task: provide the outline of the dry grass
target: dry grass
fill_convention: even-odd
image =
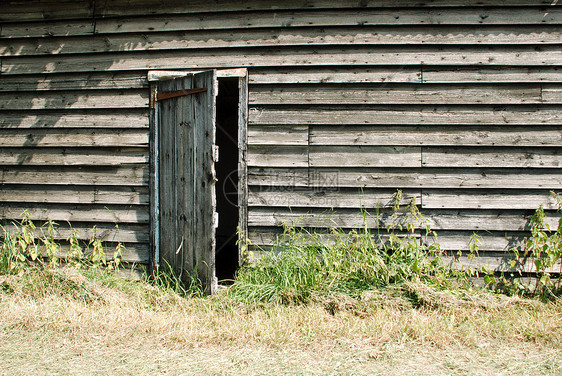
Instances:
[[[236,303],[220,295],[213,298],[182,298],[171,292],[163,291],[144,283],[120,282],[114,287],[84,277],[72,268],[55,269],[49,276],[0,276],[0,375],[109,374],[122,375],[153,374],[181,375],[186,374],[406,374],[531,374],[554,375],[562,373],[562,302],[545,304],[532,300],[497,296],[479,291],[438,291],[424,284],[412,282],[381,291],[365,292],[360,300],[338,295],[316,299],[312,304],[298,306],[256,305]],[[51,278],[48,283],[38,284],[33,278]]]

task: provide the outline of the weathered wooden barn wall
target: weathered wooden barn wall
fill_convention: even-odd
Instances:
[[[331,1],[325,0],[243,1],[59,1],[37,0],[33,1],[2,1],[0,16],[0,113],[1,217],[13,218],[27,208],[32,218],[71,222],[84,236],[94,223],[105,240],[126,242],[128,261],[147,262],[149,253],[148,90],[146,75],[149,69],[172,69],[249,67],[248,182],[248,231],[254,243],[267,245],[283,221],[350,228],[362,225],[359,209],[388,205],[395,189],[404,189],[406,199],[415,198],[446,249],[466,249],[469,235],[479,229],[492,263],[498,262],[502,251],[522,238],[531,212],[543,202],[550,211],[555,208],[548,191],[562,187],[562,71],[562,8],[556,1],[526,0]]]

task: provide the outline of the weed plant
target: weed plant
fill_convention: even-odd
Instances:
[[[502,273],[482,267],[471,267],[458,270],[445,264],[436,234],[419,211],[414,200],[403,210],[399,206],[402,196],[401,191],[397,191],[392,209],[393,213],[386,231],[372,230],[365,225],[362,229],[346,232],[341,229],[333,228],[327,233],[287,225],[271,251],[262,251],[263,255],[257,262],[251,263],[240,269],[228,294],[235,299],[250,302],[303,303],[334,292],[352,297],[357,297],[370,290],[385,288],[394,285],[422,282],[441,289],[454,287],[471,288],[473,278],[483,276],[486,284],[490,289],[510,295],[536,296],[548,300],[556,300],[562,294],[560,272],[552,274],[551,269],[560,264],[562,253],[562,218],[556,230],[551,229],[545,221],[546,215],[542,206],[537,209],[530,221],[531,235],[528,239],[523,254],[516,249],[510,249],[513,271]],[[529,261],[534,263],[537,278],[535,285],[521,283],[522,270]],[[478,258],[480,238],[476,232],[469,240],[469,259]],[[551,192],[558,205],[558,211],[562,211],[562,199],[559,194]],[[376,224],[381,216],[378,211],[374,217]],[[363,210],[364,223],[370,214]]]
[[[388,226],[380,231],[379,220],[384,215],[377,211],[374,215],[361,211],[365,223],[374,218],[374,230],[366,225],[361,229],[346,231],[336,228],[318,231],[286,225],[283,232],[270,251],[263,251],[261,259],[247,264],[238,271],[234,283],[226,291],[226,295],[234,300],[252,303],[269,302],[287,304],[302,304],[334,294],[358,300],[366,292],[401,285],[405,286],[420,283],[439,289],[470,286],[470,278],[483,274],[488,287],[512,295],[538,296],[544,299],[556,300],[561,295],[560,264],[562,253],[562,219],[556,229],[551,229],[545,221],[546,214],[542,206],[537,209],[530,222],[531,234],[523,251],[512,250],[512,269],[521,271],[530,260],[535,266],[537,281],[534,285],[525,285],[515,272],[500,274],[487,268],[455,270],[446,265],[435,233],[421,214],[414,200],[407,207],[399,207],[403,195],[397,190]],[[3,234],[0,246],[0,275],[27,275],[31,286],[43,271],[46,283],[66,289],[55,269],[61,264],[72,265],[91,278],[112,281],[107,272],[117,271],[121,266],[124,246],[120,243],[112,249],[106,248],[97,236],[94,226],[90,240],[81,241],[74,231],[66,240],[67,248],[63,253],[55,221],[48,221],[39,228],[25,214],[20,222],[14,223],[15,232],[0,226]],[[155,269],[149,278],[152,284],[180,296],[202,296],[201,281],[194,275],[175,273],[169,265],[164,263]],[[475,233],[469,241],[470,249],[469,258],[478,257],[480,237]],[[553,192],[559,211],[562,211],[562,197]],[[243,248],[251,245],[247,239],[243,239]],[[68,288],[75,287],[73,282],[68,282]]]
[[[409,281],[422,281],[430,283],[443,284],[451,278],[458,279],[461,275],[445,266],[440,256],[441,251],[435,239],[437,235],[429,227],[413,201],[403,210],[398,207],[401,197],[401,192],[397,191],[391,220],[384,233],[373,233],[369,227],[365,226],[361,229],[347,232],[341,229],[333,228],[327,233],[318,232],[286,225],[271,252],[265,252],[258,262],[251,263],[238,271],[234,284],[228,289],[228,294],[234,298],[249,302],[304,303],[333,292],[358,298],[363,292]],[[370,214],[363,210],[364,221]],[[378,224],[379,213],[374,218]]]
[[[72,297],[82,294],[85,301],[90,301],[91,297],[84,288],[82,284],[67,278],[67,273],[61,271],[63,266],[71,267],[90,280],[97,280],[108,287],[122,284],[123,278],[119,278],[122,267],[122,257],[125,247],[121,242],[113,247],[106,246],[97,236],[96,226],[91,229],[91,237],[86,240],[79,239],[76,231],[71,230],[69,235],[65,240],[67,249],[63,251],[58,230],[58,224],[50,220],[38,228],[25,212],[21,221],[13,223],[13,230],[0,225],[1,234],[0,245],[0,276],[14,275],[22,277],[19,289],[33,295],[46,291],[60,295],[66,292]],[[150,276],[146,276],[152,285],[157,286],[159,290],[181,296],[197,296],[202,295],[201,281],[194,275],[176,273],[165,261],[164,262],[153,270]],[[4,283],[4,288],[10,290],[16,287]],[[130,270],[135,269],[134,265],[130,266]],[[44,286],[37,290],[36,286]]]
[[[513,257],[510,264],[512,268],[518,270],[518,273],[502,273],[498,277],[491,271],[486,271],[486,280],[488,284],[503,293],[527,296],[537,296],[545,300],[557,300],[562,294],[562,218],[560,218],[557,226],[554,230],[546,221],[547,216],[541,204],[531,218],[529,223],[531,235],[526,241],[523,251],[514,248],[510,250]],[[524,266],[531,262],[537,277],[535,283],[523,283],[519,277]],[[552,190],[551,194],[556,202],[557,212],[562,213],[562,195]]]
[[[57,229],[58,224],[50,220],[38,228],[25,212],[20,222],[13,222],[14,230],[10,231],[0,224],[0,228],[3,232],[0,251],[0,274],[17,274],[24,273],[27,269],[45,265],[56,266],[62,263],[91,268],[97,268],[104,267],[115,271],[120,267],[122,260],[122,254],[125,249],[124,244],[118,243],[114,248],[112,258],[108,260],[106,249],[100,239],[96,237],[96,226],[92,228],[90,240],[83,242],[78,237],[75,230],[66,238],[68,245],[68,252],[63,252]]]

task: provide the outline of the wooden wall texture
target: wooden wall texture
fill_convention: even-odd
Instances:
[[[52,219],[64,225],[68,219],[83,237],[94,223],[104,240],[126,242],[128,261],[145,262],[149,259],[148,86],[145,75],[149,69],[249,68],[248,181],[248,220],[250,237],[256,244],[267,245],[285,222],[309,226],[338,226],[349,229],[363,224],[358,209],[381,210],[384,225],[394,190],[403,189],[405,201],[415,198],[434,229],[438,231],[443,248],[466,249],[470,233],[480,229],[491,265],[501,263],[502,251],[523,239],[531,212],[544,202],[554,224],[558,218],[548,191],[562,188],[562,6],[550,0],[440,0],[415,1],[351,0],[216,1],[92,0],[37,0],[29,1],[3,1],[0,16],[0,218],[15,218],[26,208],[34,220]]]

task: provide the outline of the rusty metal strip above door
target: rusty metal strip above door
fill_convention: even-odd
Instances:
[[[207,92],[207,88],[193,88],[195,89],[191,89],[175,91],[159,93],[157,94],[156,101],[158,101],[177,97],[189,95],[203,92]]]

